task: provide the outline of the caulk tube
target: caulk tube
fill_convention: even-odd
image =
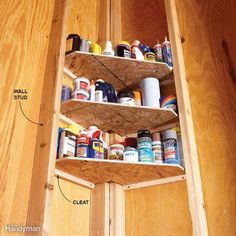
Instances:
[[[142,102],[143,106],[147,106],[151,107],[160,108],[160,102],[159,104],[160,95],[160,91],[159,80],[156,78],[149,77],[143,79],[140,86],[141,88],[142,98]]]
[[[163,61],[169,65],[167,66],[173,67],[172,54],[170,43],[167,39],[167,37],[165,37],[165,41],[162,43],[162,47]]]

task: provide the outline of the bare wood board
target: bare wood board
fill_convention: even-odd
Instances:
[[[143,61],[139,60],[114,56],[109,56],[90,53],[76,51],[66,56],[65,61],[65,68],[75,75],[78,76],[84,76],[90,79],[102,79],[107,82],[111,83],[118,91],[126,89],[135,89],[139,88],[142,79],[146,77],[154,77],[160,79],[169,78],[172,74],[172,70],[166,63],[158,62]]]
[[[181,166],[177,165],[164,164],[148,163],[140,163],[142,162],[135,163],[122,161],[110,160],[103,160],[88,158],[81,158],[70,157],[66,158],[63,158],[56,161],[56,168],[63,171],[82,179],[89,181],[95,184],[109,182],[114,182],[122,185],[126,185],[145,181],[149,181],[164,178],[171,177],[184,174],[184,170]]]
[[[171,110],[160,108],[156,108],[140,106],[131,106],[122,104],[114,103],[83,101],[73,99],[62,103],[61,108],[61,113],[66,115],[68,117],[77,122],[84,127],[88,127],[92,125],[98,126],[101,130],[105,131],[109,131],[111,130],[118,134],[122,136],[124,135],[136,133],[139,129],[149,129],[151,130],[169,122],[173,122],[173,120],[177,119],[177,114]]]

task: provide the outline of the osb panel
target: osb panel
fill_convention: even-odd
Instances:
[[[61,113],[64,114],[84,127],[88,127],[92,125],[98,126],[101,130],[106,131],[113,131],[121,136],[135,133],[139,130],[144,129],[154,129],[161,125],[173,122],[177,117],[176,113],[171,110],[163,109],[158,109],[149,107],[139,106],[133,106],[125,105],[117,103],[99,102],[95,102],[75,100],[68,100],[70,101],[63,102],[61,106]]]
[[[52,210],[51,219],[53,219],[53,224],[50,224],[50,235],[61,236],[69,235],[74,236],[72,235],[81,236],[89,236],[89,225],[90,199],[90,190],[84,188],[70,182],[66,181],[62,179],[59,179],[59,183],[62,191],[65,196],[71,201],[76,200],[89,200],[89,205],[75,205],[69,202],[65,199],[60,191],[57,178],[55,176],[54,181],[54,188],[53,192],[52,207],[51,205]]]
[[[126,88],[135,89],[140,87],[141,80],[146,77],[154,77],[160,79],[171,75],[172,71],[166,63],[162,63],[136,60],[132,59],[125,58],[113,56],[98,55],[94,54],[79,52],[74,52],[66,56],[65,67],[72,72],[75,76],[84,76],[90,79],[102,79],[107,82],[111,83],[117,90],[121,90]]]
[[[168,36],[168,32],[164,1],[162,0],[156,0],[152,1],[148,0],[121,0],[121,11],[122,33],[122,39],[127,41],[131,43],[136,39],[140,40],[143,43],[148,45],[152,47],[157,43],[158,38],[160,42],[164,41],[165,36]]]
[[[235,222],[236,208],[236,156],[235,152],[236,136],[236,85],[236,81],[234,72],[236,69],[236,47],[235,43],[236,37],[236,2],[232,0],[227,0],[223,1],[219,0],[211,1],[210,0],[192,1],[186,0],[182,1],[178,0],[177,4],[179,16],[181,35],[184,39],[183,45],[189,91],[199,157],[205,204],[208,226],[210,235],[218,236],[227,235],[236,235],[236,226]]]
[[[156,235],[167,236],[188,236],[192,235],[192,228],[190,215],[188,205],[186,204],[188,200],[186,188],[186,182],[178,182],[180,183],[168,184],[163,185],[142,189],[132,190],[126,191],[125,197],[126,197],[125,203],[126,205],[126,221],[130,222],[126,226],[126,236],[152,236]]]
[[[95,184],[99,183],[110,182],[114,182],[123,185],[131,184],[136,183],[164,178],[185,174],[182,167],[175,165],[169,165],[165,164],[159,165],[151,163],[133,163],[121,161],[97,160],[94,159],[70,158],[57,159],[56,168],[65,172],[67,172],[77,177],[91,182]]]
[[[13,99],[13,89],[26,89],[28,92],[28,100],[22,102],[22,107],[25,114],[33,121],[38,121],[46,61],[49,37],[51,26],[54,1],[44,1],[28,0],[24,1],[18,0],[1,1],[0,12],[1,23],[0,26],[1,37],[0,42],[0,64],[1,76],[0,85],[1,89],[0,110],[0,132],[1,136],[0,141],[0,151],[1,155],[0,162],[0,190],[1,194],[0,201],[0,235],[6,235],[3,226],[6,224],[19,224],[25,225],[27,216],[28,207],[33,163],[34,159],[35,145],[38,126],[28,121],[23,115],[20,110],[19,101]],[[22,235],[22,233],[14,233],[14,235]]]

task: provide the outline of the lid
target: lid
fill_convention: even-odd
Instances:
[[[110,41],[106,41],[105,48],[106,51],[112,51],[112,42]]]
[[[118,43],[117,46],[121,45],[125,45],[129,47],[130,47],[130,43],[126,41],[122,41]]]
[[[74,90],[72,94],[81,94],[86,96],[87,98],[89,95],[89,94],[86,90],[82,89],[76,89],[75,92]]]
[[[152,134],[152,140],[153,142],[157,141],[161,141],[161,138],[160,133],[156,133],[158,132]]]
[[[71,132],[77,135],[79,135],[81,130],[77,125],[70,124],[69,126],[68,124],[68,128],[72,131]]]
[[[125,140],[125,146],[128,147],[128,146],[133,147],[133,148],[137,146],[137,139],[133,137],[127,137]]]
[[[138,152],[136,148],[128,146],[127,148],[126,146],[124,151],[126,152],[129,151],[133,151]]]
[[[81,130],[80,133],[80,135],[87,135],[89,133],[85,130]]]
[[[77,82],[81,81],[82,82],[87,82],[85,83],[90,84],[89,78],[88,80],[86,77],[78,77],[74,80],[74,84]]]
[[[165,40],[162,44],[162,46],[165,44],[169,44],[171,43],[167,40],[167,36],[166,35]]]
[[[129,98],[134,98],[135,97],[133,92],[131,91],[126,91],[122,92],[119,92],[117,95],[118,98],[128,97]]]
[[[139,130],[138,133],[138,138],[145,137],[147,137],[151,138],[151,134],[149,130]]]
[[[172,130],[167,130],[162,133],[163,136],[163,140],[172,138],[173,139],[177,139],[177,135],[175,130],[171,129]]]
[[[120,148],[124,149],[124,145],[123,145],[119,143],[115,144],[113,144],[108,147],[111,148],[117,148],[115,147]]]

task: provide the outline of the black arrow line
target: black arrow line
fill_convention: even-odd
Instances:
[[[59,176],[57,175],[58,186],[59,188],[61,193],[66,200],[71,203],[71,199],[70,201],[63,193],[60,186],[59,181]]]
[[[31,120],[27,117],[23,111],[21,103],[21,99],[19,102],[21,111],[24,117],[29,121],[34,124],[41,126],[43,126],[43,124],[42,123],[38,123]]]

